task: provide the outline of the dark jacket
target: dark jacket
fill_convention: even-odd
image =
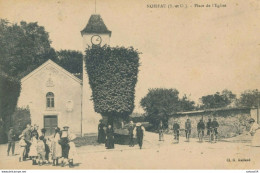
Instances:
[[[174,123],[173,126],[173,130],[175,131],[180,129],[180,125],[178,123]]]
[[[24,138],[26,142],[30,142],[31,138],[31,130],[26,128],[22,133],[24,136]]]
[[[213,121],[212,124],[213,129],[214,128],[218,128],[219,126],[218,122],[217,121]]]
[[[213,126],[212,127],[212,122],[209,122],[208,120],[207,125],[207,129],[211,129]]]
[[[15,134],[13,130],[9,130],[8,135],[8,142],[12,142],[15,141]]]
[[[185,129],[187,130],[191,130],[191,122],[185,122]]]
[[[203,121],[200,121],[197,125],[197,130],[205,130],[205,125]]]

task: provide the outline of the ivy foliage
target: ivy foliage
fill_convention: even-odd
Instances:
[[[133,111],[134,107],[135,87],[137,82],[139,62],[139,56],[140,52],[131,47],[130,48],[120,47],[113,47],[105,46],[101,47],[97,47],[87,48],[85,58],[86,68],[88,75],[89,79],[89,83],[92,90],[92,97],[94,104],[94,108],[96,112],[101,114],[102,116],[127,118]]]

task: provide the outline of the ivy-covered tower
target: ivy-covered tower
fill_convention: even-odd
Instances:
[[[100,114],[96,113],[94,110],[94,104],[92,100],[91,99],[92,91],[90,86],[89,83],[88,75],[86,71],[84,57],[83,59],[83,76],[82,97],[82,118],[83,116],[82,125],[82,131],[86,134],[97,133],[97,127],[100,119],[102,118]],[[83,51],[84,55],[85,53],[86,48],[94,46],[98,46],[109,45],[111,35],[111,31],[108,30],[103,20],[99,14],[92,14],[86,26],[81,32],[81,33],[83,40]]]

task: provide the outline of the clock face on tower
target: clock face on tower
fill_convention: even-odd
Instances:
[[[94,45],[100,45],[102,41],[102,38],[98,35],[93,35],[91,38],[91,43]]]

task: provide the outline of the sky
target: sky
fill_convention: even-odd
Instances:
[[[260,89],[260,0],[173,0],[133,0],[129,1],[115,0],[96,0],[96,13],[101,15],[108,29],[112,31],[112,35],[110,41],[110,46],[132,46],[142,52],[140,59],[141,64],[136,89],[135,112],[142,112],[139,102],[148,92],[148,88],[175,88],[180,92],[180,96],[187,94],[191,100],[198,102],[200,97],[227,89],[238,95],[244,90],[253,89]],[[49,35],[52,42],[52,46],[57,50],[66,49],[83,51],[82,38],[80,32],[86,25],[91,14],[95,14],[95,0],[89,0],[7,0],[9,1],[0,0],[0,18],[5,18],[12,22],[19,22],[23,20],[27,22],[38,22],[38,24],[44,26]],[[169,9],[147,8],[147,4],[174,4],[172,5],[185,4],[192,6],[195,4],[208,4],[226,4],[226,8],[183,8]]]

